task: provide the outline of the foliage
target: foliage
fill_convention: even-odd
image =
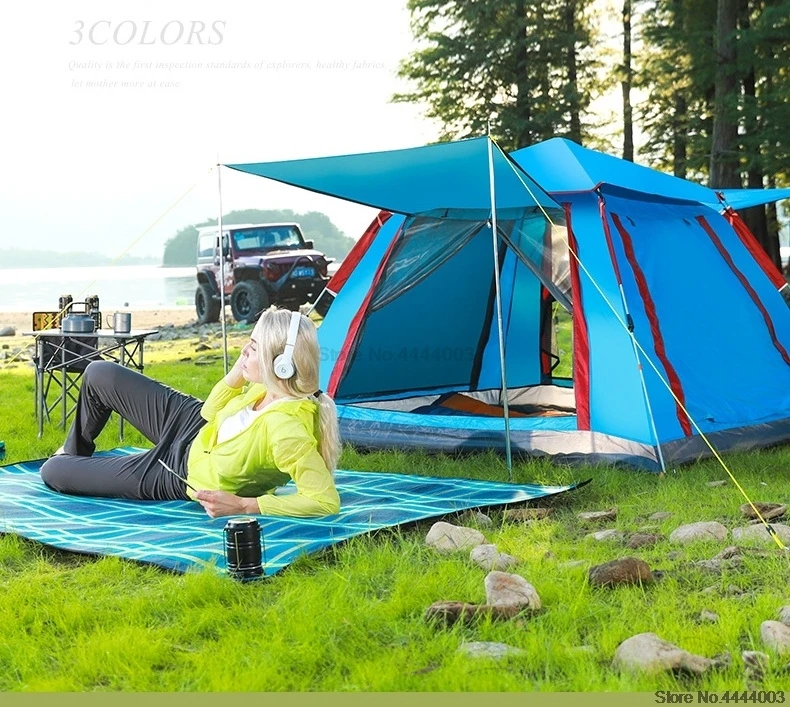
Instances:
[[[717,12],[717,0],[653,0],[643,4],[640,19],[643,47],[640,56],[639,86],[650,95],[643,105],[641,119],[647,138],[641,153],[656,167],[698,180],[704,179],[708,174],[714,113],[713,106],[716,59],[714,36]],[[741,167],[744,172],[757,166],[769,179],[764,183],[790,184],[790,137],[785,128],[790,120],[790,44],[790,0],[743,0],[737,35],[737,64],[730,68],[738,74],[740,84],[725,106],[740,122]],[[755,97],[744,93],[743,81],[751,70],[755,75]],[[679,166],[674,144],[680,139],[686,144],[686,165]]]
[[[577,518],[577,512],[618,506],[617,528],[629,534],[645,527],[665,537],[680,523],[716,519],[731,528],[745,523],[737,508],[744,501],[734,484],[712,489],[705,482],[728,477],[715,460],[671,471],[665,478],[624,469],[563,467],[536,460],[519,460],[514,467],[514,480],[557,484],[593,477],[585,488],[540,504],[554,509],[547,519],[527,524],[508,520],[500,509],[491,510],[492,526],[450,516],[447,521],[478,527],[492,544],[520,560],[512,570],[534,584],[545,606],[537,615],[446,628],[425,622],[423,612],[433,602],[450,599],[484,603],[484,571],[470,563],[467,554],[439,555],[422,542],[433,520],[357,538],[301,560],[272,579],[239,585],[209,569],[179,575],[111,557],[97,558],[57,551],[9,534],[0,537],[0,691],[460,691],[706,691],[743,690],[742,650],[764,650],[759,625],[787,602],[788,558],[772,545],[715,575],[692,565],[722,549],[716,542],[672,547],[665,541],[637,550],[585,538],[592,528]],[[618,674],[610,667],[615,648],[629,635],[650,631],[695,653],[710,656],[727,651],[733,656],[731,667],[699,677]],[[8,462],[47,456],[61,443],[63,432],[48,424],[40,441],[32,418],[33,374],[20,367],[0,373],[0,436],[8,442]],[[457,477],[505,479],[502,458],[488,453],[460,458],[396,452],[359,453],[347,448],[340,463],[345,468]],[[741,485],[754,500],[779,500],[788,482],[790,451],[781,449],[725,457]],[[147,374],[183,390],[204,397],[222,371],[217,353],[181,362],[152,342]],[[634,553],[665,576],[651,585],[597,591],[586,582],[586,567]],[[497,641],[522,649],[522,654],[498,662],[462,657],[457,648],[468,641]],[[760,690],[786,689],[782,659],[771,656]],[[98,442],[101,449],[117,445],[117,427],[110,423]],[[700,622],[703,609],[719,614],[717,623]],[[124,443],[145,444],[138,434],[130,431]],[[671,512],[667,520],[649,521],[655,511]]]
[[[395,96],[395,101],[420,103],[427,106],[427,116],[441,122],[441,140],[478,136],[490,132],[508,151],[558,135],[566,135],[580,142],[589,134],[588,110],[591,100],[600,88],[597,58],[592,48],[598,43],[589,12],[591,0],[543,0],[536,2],[525,0],[409,0],[413,34],[422,46],[401,63],[399,75],[415,85],[414,91]]]
[[[745,71],[753,66],[757,73],[756,80],[758,91],[756,100],[744,102],[742,108],[744,119],[755,123],[759,128],[758,132],[742,135],[746,169],[758,164],[764,173],[771,176],[778,184],[790,185],[790,137],[786,128],[790,123],[790,0],[768,0],[749,3],[753,10],[749,26],[741,34],[739,44],[741,50],[739,56],[740,70]]]
[[[314,240],[315,248],[338,260],[342,260],[354,245],[355,240],[344,235],[325,214],[318,212],[295,213],[291,210],[272,210],[247,209],[233,211],[223,216],[223,225],[247,223],[288,222],[298,222],[307,240]],[[182,228],[170,239],[166,242],[162,264],[167,267],[186,266],[195,266],[198,227],[217,225],[217,218],[210,218],[203,222]]]

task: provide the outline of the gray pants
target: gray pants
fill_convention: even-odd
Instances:
[[[199,415],[203,402],[113,362],[97,361],[89,364],[84,374],[78,396],[75,418],[64,445],[65,454],[55,455],[46,461],[40,471],[43,481],[51,488],[62,493],[143,500],[167,500],[188,499],[185,483],[189,446],[206,421]],[[149,439],[155,446],[147,452],[115,457],[92,457],[95,447],[94,441],[103,429],[114,410]],[[170,473],[159,463],[160,458],[182,478]]]

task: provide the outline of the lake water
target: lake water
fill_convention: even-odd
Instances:
[[[84,301],[86,296],[98,295],[101,311],[113,311],[117,309],[144,310],[193,306],[196,280],[194,267],[176,268],[166,268],[150,265],[115,266],[48,268],[0,269],[0,311],[20,311],[25,312],[57,310],[60,295],[70,294],[75,302]]]
[[[167,268],[151,265],[113,266],[50,268],[0,269],[0,311],[16,312],[57,311],[59,296],[70,294],[75,302],[84,301],[87,296],[98,295],[101,310],[109,312],[121,309],[132,311],[193,307],[196,284],[196,271],[195,267]],[[330,274],[336,270],[340,263],[331,263]]]

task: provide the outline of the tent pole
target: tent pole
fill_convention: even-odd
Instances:
[[[219,208],[218,223],[218,235],[217,239],[219,255],[220,291],[220,304],[221,302],[220,317],[223,344],[223,362],[225,375],[227,375],[229,369],[227,337],[225,313],[225,296],[224,292],[225,276],[225,259],[223,248],[222,201],[221,174],[221,167],[218,156],[217,163],[218,187],[218,204]]]
[[[493,158],[493,141],[489,134],[488,143],[488,157],[491,210],[491,224],[494,266],[494,273],[500,362],[505,435],[506,457],[508,476],[508,481],[512,481],[512,461],[507,380],[505,362],[505,350],[503,324],[501,288],[500,283],[498,249],[498,230],[496,210],[496,199]]]

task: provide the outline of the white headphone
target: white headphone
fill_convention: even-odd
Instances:
[[[293,354],[301,318],[300,312],[292,312],[285,347],[283,354],[277,356],[274,360],[273,367],[275,375],[281,379],[290,379],[295,373],[295,367],[293,361]]]

